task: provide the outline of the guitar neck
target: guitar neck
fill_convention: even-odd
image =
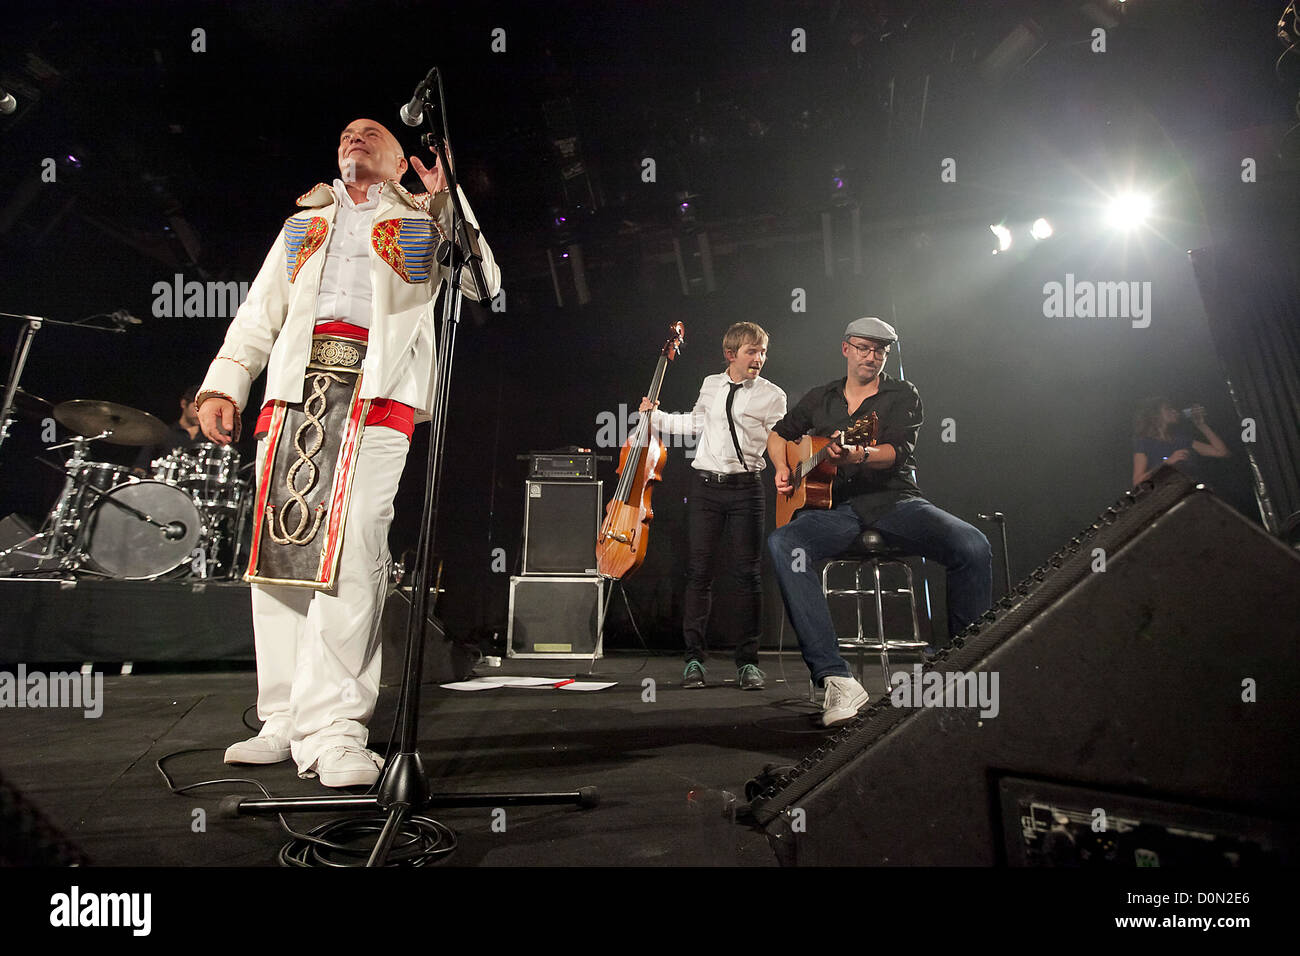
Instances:
[[[820,465],[829,455],[829,445],[827,445],[799,464],[796,470],[795,480],[800,481]]]
[[[821,465],[830,455],[831,442],[828,443],[804,460],[799,463],[792,473],[791,480],[793,484],[797,484],[805,477]],[[853,430],[858,426],[853,425],[840,440],[849,439],[851,444],[866,438],[868,442],[874,444],[874,429],[869,430],[864,434],[853,434]]]

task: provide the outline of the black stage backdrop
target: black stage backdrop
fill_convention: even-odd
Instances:
[[[433,62],[445,72],[461,179],[504,271],[504,309],[467,306],[458,340],[439,541],[446,563],[444,615],[458,633],[504,636],[509,575],[518,565],[524,506],[523,451],[596,443],[603,423],[638,404],[671,321],[685,321],[688,347],[667,373],[663,408],[688,410],[703,377],[721,368],[720,336],[732,321],[755,320],[772,334],[767,376],[796,400],[809,388],[845,373],[838,342],[849,319],[875,314],[897,325],[902,343],[887,367],[918,385],[927,413],[917,450],[919,484],[933,502],[967,520],[994,509],[1007,514],[1013,579],[1044,560],[1130,483],[1132,408],[1147,394],[1203,405],[1234,457],[1207,463],[1207,478],[1234,507],[1257,519],[1235,409],[1222,374],[1220,349],[1243,399],[1260,407],[1262,437],[1295,406],[1295,380],[1247,362],[1231,345],[1292,320],[1295,301],[1261,289],[1246,312],[1210,312],[1230,325],[1213,338],[1186,251],[1215,243],[1221,221],[1249,222],[1263,248],[1294,232],[1297,165],[1284,140],[1294,88],[1274,74],[1276,11],[1270,3],[1183,4],[1153,0],[1121,13],[1104,54],[1091,51],[1088,12],[1055,2],[711,6],[477,5],[429,40],[427,4],[373,3],[364,18],[383,44],[357,49],[345,4],[95,4],[72,14],[26,9],[0,42],[0,75],[26,95],[16,116],[0,118],[0,168],[12,187],[0,201],[0,310],[69,319],[126,306],[146,322],[121,335],[48,327],[39,334],[22,385],[53,402],[82,398],[118,401],[174,421],[177,394],[201,378],[228,325],[228,315],[159,315],[157,283],[251,281],[296,195],[334,175],[338,130],[356,116],[374,116],[400,132],[396,110]],[[651,646],[679,648],[688,461],[674,449],[655,502],[649,559],[627,588]],[[59,474],[40,465],[41,424],[22,422],[0,454],[0,509],[40,521],[58,492]],[[1047,285],[1075,281],[1147,283],[1148,320],[1050,316]],[[1123,237],[1096,224],[1104,196],[1131,182],[1156,193],[1155,221]],[[418,429],[397,505],[393,552],[415,545],[426,438]],[[1279,509],[1296,510],[1295,444],[1271,446]],[[990,55],[1037,28],[1043,45],[1004,69]],[[765,643],[775,645],[783,614],[774,589],[768,592]],[[990,222],[1014,228],[1016,247],[994,257]],[[620,610],[613,611],[609,645],[637,646]],[[1053,219],[1056,236],[1035,244],[1025,228],[1039,214]],[[941,574],[930,573],[934,617],[943,621]],[[91,459],[130,461],[131,452],[100,444]],[[5,359],[19,328],[6,320],[0,334]],[[1257,179],[1242,183],[1243,156],[1258,162]],[[588,295],[581,295],[573,266],[580,249]],[[795,29],[808,35],[807,53],[793,50]],[[55,183],[40,178],[47,158],[58,168]],[[657,159],[657,179],[645,182],[645,158]],[[505,52],[492,49],[495,29],[505,30]]]

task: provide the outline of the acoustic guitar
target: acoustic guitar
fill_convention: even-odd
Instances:
[[[829,446],[837,441],[842,446],[874,446],[877,442],[879,423],[877,414],[873,412],[867,416],[853,421],[837,439],[807,435],[796,442],[786,442],[786,462],[790,472],[791,494],[778,493],[776,497],[776,527],[781,527],[788,523],[796,512],[803,508],[829,509],[833,507],[831,486],[837,471],[835,463],[829,460]]]

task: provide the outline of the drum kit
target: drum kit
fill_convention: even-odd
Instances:
[[[39,533],[0,553],[0,568],[11,554],[26,558],[26,577],[42,572],[133,581],[184,578],[237,580],[247,564],[247,539],[252,462],[242,467],[237,449],[208,442],[174,449],[151,462],[151,474],[138,478],[128,466],[89,460],[87,451],[95,440],[123,446],[155,446],[166,442],[170,431],[162,421],[146,412],[110,402],[74,400],[54,406],[22,390],[14,410],[25,417],[42,418],[49,414],[77,437],[45,450],[72,449],[62,468],[64,486]]]

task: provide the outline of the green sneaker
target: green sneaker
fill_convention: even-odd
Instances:
[[[683,688],[693,689],[705,687],[705,670],[702,664],[696,660],[692,660],[687,662],[684,672],[682,683]]]
[[[765,674],[755,664],[746,664],[738,669],[738,683],[741,690],[761,690],[765,688]]]

